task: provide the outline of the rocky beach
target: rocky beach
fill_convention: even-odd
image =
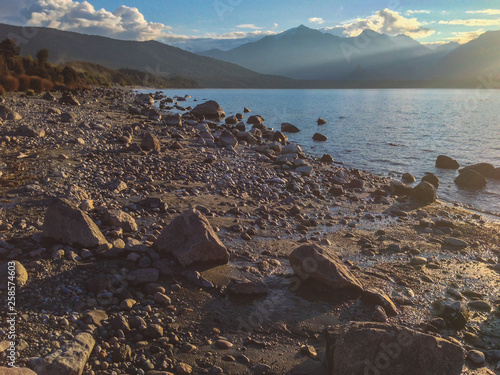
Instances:
[[[239,114],[228,117],[215,101],[196,101],[188,96],[168,98],[158,92],[147,96],[126,89],[94,89],[70,93],[10,94],[0,98],[0,285],[2,302],[0,340],[0,374],[72,375],[77,374],[291,374],[494,374],[500,371],[499,222],[439,201],[439,183],[433,175],[417,176],[417,186],[408,187],[415,177],[406,174],[402,181],[346,167],[326,153],[321,158],[306,154],[292,139],[300,124],[267,124],[250,102]],[[469,188],[481,187],[496,170],[480,165],[462,170],[456,183]],[[453,159],[439,157],[439,167],[456,169]],[[318,118],[318,131],[331,125]],[[318,132],[314,140],[325,141],[325,136]]]

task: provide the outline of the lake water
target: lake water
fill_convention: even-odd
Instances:
[[[451,203],[459,203],[483,212],[500,215],[500,181],[490,180],[484,190],[473,192],[460,189],[452,182],[459,172],[437,169],[434,165],[438,155],[445,154],[459,161],[462,166],[480,162],[487,162],[500,167],[500,90],[398,89],[332,90],[273,90],[173,89],[163,91],[168,96],[183,96],[188,94],[193,97],[180,105],[185,106],[194,106],[205,100],[216,100],[225,111],[227,116],[242,112],[245,106],[253,111],[246,115],[257,114],[264,117],[266,126],[279,130],[282,122],[289,122],[299,127],[302,132],[295,134],[288,134],[290,141],[299,143],[306,152],[320,156],[327,152],[347,167],[352,167],[384,175],[398,176],[409,171],[419,180],[427,172],[435,173],[442,181],[438,191],[439,199]],[[328,136],[328,141],[319,143],[311,140],[316,131]],[[329,122],[321,127],[316,124],[319,116]]]

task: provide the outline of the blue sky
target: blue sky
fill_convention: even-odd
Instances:
[[[353,37],[366,28],[389,34],[404,33],[423,43],[439,43],[453,41],[466,42],[486,31],[500,29],[500,1],[447,0],[443,1],[379,0],[358,1],[292,0],[283,1],[261,0],[152,0],[145,1],[125,0],[91,0],[87,1],[65,0],[2,0],[0,4],[0,22],[50,27],[92,34],[96,34],[125,39],[147,40],[156,39],[168,42],[198,38],[228,39],[237,38],[254,38],[283,31],[302,24],[316,29],[326,29],[335,34]]]

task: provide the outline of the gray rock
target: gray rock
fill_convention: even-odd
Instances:
[[[301,149],[300,145],[296,144],[289,144],[282,147],[281,155],[282,154],[298,154],[302,153],[302,149]]]
[[[161,149],[160,141],[158,139],[155,135],[149,132],[147,132],[143,137],[141,141],[141,148],[145,151],[158,151],[158,153]]]
[[[45,358],[34,361],[33,366],[34,371],[39,375],[81,375],[95,344],[94,338],[88,333],[79,333],[74,339],[61,349],[57,350]]]
[[[61,243],[89,248],[95,247],[107,243],[105,238],[95,223],[82,211],[74,205],[68,199],[58,198],[51,202],[46,212],[43,227],[43,236],[50,239]]]
[[[122,228],[126,232],[135,232],[138,230],[138,226],[134,218],[128,214],[120,210],[108,210],[104,216],[104,222],[111,226]]]
[[[154,246],[161,252],[170,253],[178,260],[181,265],[186,266],[195,263],[227,263],[229,260],[229,253],[218,237],[205,216],[195,209],[189,209],[172,221],[155,242]]]
[[[385,323],[365,322],[351,322],[346,325],[336,327],[327,334],[326,362],[329,374],[378,374],[433,375],[460,375],[462,371],[464,355],[461,347],[447,340],[426,334],[404,327]]]
[[[475,364],[479,365],[484,363],[485,361],[485,356],[483,352],[476,350],[469,350],[467,353],[467,357]]]
[[[358,279],[354,276],[351,273],[342,262],[338,256],[317,245],[304,245],[293,250],[289,257],[289,261],[292,268],[296,275],[303,280],[312,279],[321,283],[327,286],[333,290],[344,289],[352,289],[359,292],[364,289]]]
[[[24,286],[28,280],[28,274],[26,270],[22,264],[18,261],[13,261],[15,264],[15,276],[16,288],[20,288]],[[10,274],[9,269],[9,263],[11,262],[6,262],[0,266],[0,290],[4,290],[8,288],[8,283],[9,281],[13,282],[14,280],[9,279]]]
[[[296,168],[295,171],[299,173],[304,176],[310,176],[314,170],[313,167],[309,166],[305,165],[307,166],[301,166]]]
[[[226,130],[223,130],[220,135],[219,138],[219,144],[225,147],[230,146],[237,147],[238,143],[237,139],[235,138],[233,134]]]

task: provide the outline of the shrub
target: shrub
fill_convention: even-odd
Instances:
[[[42,83],[43,90],[47,91],[51,91],[53,89],[54,85],[52,82],[46,79],[44,79],[43,78]]]
[[[0,87],[0,96],[4,96],[6,93],[6,92],[3,86],[1,84]]]
[[[37,76],[31,76],[31,83],[30,88],[34,90],[35,92],[40,93],[43,91],[43,82],[41,78]]]
[[[16,78],[12,76],[7,76],[3,78],[2,83],[6,91],[11,92],[17,91],[19,87],[19,80]]]
[[[25,93],[27,97],[28,96],[35,96],[35,91],[32,89],[27,89]]]
[[[21,75],[18,77],[19,83],[19,90],[21,91],[25,91],[29,89],[30,87],[31,77],[26,75]]]

